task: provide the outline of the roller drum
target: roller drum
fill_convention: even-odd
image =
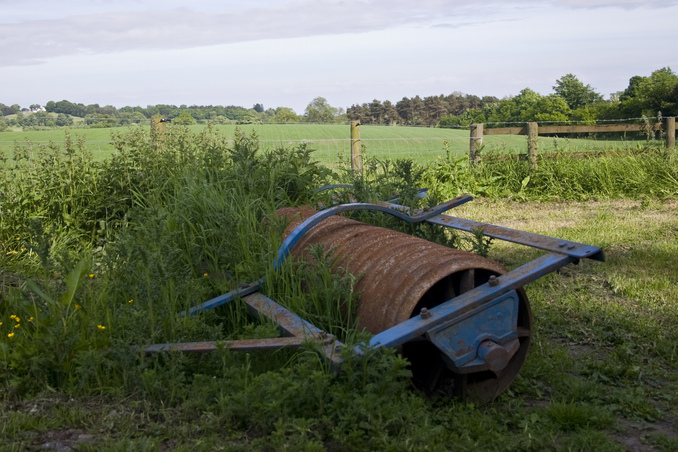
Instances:
[[[337,267],[354,275],[363,275],[357,284],[356,291],[361,293],[357,311],[359,326],[375,335],[420,313],[422,308],[429,309],[486,282],[493,275],[497,276],[508,272],[501,264],[474,254],[450,248],[399,232],[366,224],[340,216],[333,216],[322,221],[301,237],[291,250],[291,255],[309,260],[308,247],[322,243],[326,252],[333,249]],[[428,391],[444,390],[462,397],[470,395],[477,399],[488,400],[505,390],[517,374],[526,355],[529,344],[530,316],[529,305],[523,291],[520,289],[519,328],[521,332],[520,347],[506,368],[498,372],[485,371],[477,375],[460,375],[450,370],[440,357],[434,345],[423,338],[404,345],[401,350],[412,364],[413,379],[417,385]],[[278,215],[290,221],[284,233],[286,238],[300,224],[318,211],[306,207],[279,209]]]

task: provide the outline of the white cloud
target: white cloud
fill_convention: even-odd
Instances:
[[[0,25],[0,66],[39,64],[49,57],[82,53],[117,52],[142,49],[178,49],[237,42],[358,33],[390,29],[405,25],[459,27],[520,17],[550,5],[557,5],[574,8],[600,8],[604,7],[649,8],[676,4],[674,0],[584,0],[549,1],[521,0],[510,2],[488,0],[481,5],[468,1],[421,0],[416,2],[404,0],[318,0],[231,2],[208,1],[192,2],[169,0],[162,2],[159,9],[157,1],[80,1],[64,3],[25,0],[21,2],[0,1],[0,17],[6,17]]]
[[[164,0],[162,9],[150,9],[159,2],[106,0],[103,11],[94,7],[102,2],[67,1],[55,17],[15,14],[7,19],[6,1],[0,0],[0,79],[13,89],[3,91],[0,103],[26,105],[64,99],[78,102],[122,105],[144,105],[158,103],[244,105],[263,103],[266,107],[289,106],[300,112],[313,97],[322,96],[337,107],[379,99],[397,101],[404,96],[446,94],[456,91],[501,97],[516,94],[525,87],[547,94],[558,77],[572,72],[604,94],[624,89],[632,75],[645,75],[664,66],[678,67],[678,58],[655,43],[677,40],[678,33],[673,20],[678,9],[652,10],[658,2],[600,1],[565,2],[526,0],[509,2],[493,0],[483,2],[430,0],[266,1],[233,2],[199,1],[181,9],[182,1]],[[24,9],[48,10],[58,3],[23,0],[29,4]]]

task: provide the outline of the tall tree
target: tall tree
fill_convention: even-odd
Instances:
[[[418,95],[411,99],[413,112],[412,124],[416,125],[419,124],[425,124],[426,118],[426,111],[423,100]]]
[[[560,96],[554,94],[547,96],[543,96],[528,88],[524,88],[519,95],[514,97],[501,100],[497,106],[491,109],[491,114],[487,122],[534,122],[567,121],[571,111],[564,99]]]
[[[307,122],[312,123],[331,123],[334,121],[335,117],[343,113],[342,109],[338,108],[332,107],[324,97],[317,97],[311,101],[306,108],[304,116]]]
[[[437,125],[441,118],[448,113],[448,107],[444,100],[444,96],[431,96],[424,98],[424,104],[426,111],[426,124],[431,126],[433,125]]]
[[[592,104],[603,100],[603,96],[595,91],[590,85],[585,85],[574,74],[566,74],[557,80],[553,88],[556,94],[564,99],[570,109],[574,110],[588,106]]]
[[[660,112],[665,116],[673,116],[678,115],[678,76],[668,67],[666,67],[655,71],[648,77],[635,76],[630,79],[629,87],[620,95],[621,105],[621,110],[628,115],[633,116],[638,116],[642,115],[651,116],[655,116]]]
[[[396,107],[389,101],[387,100],[383,102],[384,115],[384,119],[387,124],[391,126],[400,121],[400,119]]]
[[[412,100],[404,96],[401,100],[396,103],[396,109],[400,117],[404,120],[405,124],[413,124],[414,114],[414,108]]]
[[[384,109],[380,100],[374,99],[369,105],[369,110],[372,124],[383,124]]]
[[[286,107],[279,107],[275,109],[275,115],[272,117],[271,122],[283,123],[287,123],[300,122],[299,116],[294,112],[292,108]]]

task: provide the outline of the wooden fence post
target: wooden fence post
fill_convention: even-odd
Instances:
[[[537,162],[538,146],[538,124],[535,122],[528,122],[527,127],[528,157],[531,167],[536,169],[538,166]]]
[[[478,163],[480,163],[480,156],[478,155],[478,151],[482,145],[484,125],[485,124],[480,123],[476,124],[471,124],[470,128],[469,161],[470,165],[473,166]]]
[[[160,115],[154,115],[151,117],[150,130],[151,142],[157,143],[165,140],[167,122],[165,117]]]
[[[675,147],[676,130],[675,129],[675,117],[666,117],[665,120],[666,146],[669,149],[674,149]]]
[[[362,171],[361,143],[360,138],[360,121],[351,121],[350,125],[351,141],[351,167],[352,171]]]

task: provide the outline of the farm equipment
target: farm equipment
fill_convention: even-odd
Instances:
[[[518,373],[527,355],[531,336],[531,315],[529,302],[522,286],[584,257],[604,262],[604,253],[598,247],[477,222],[443,214],[448,210],[470,201],[472,197],[464,195],[435,207],[411,214],[406,207],[390,202],[374,204],[354,203],[335,205],[319,212],[306,207],[282,209],[277,213],[290,221],[275,263],[277,269],[288,255],[303,256],[311,245],[322,244],[326,250],[332,249],[338,258],[337,266],[361,277],[356,288],[361,294],[358,309],[359,324],[374,335],[365,348],[395,347],[410,361],[414,384],[428,392],[441,390],[459,397],[488,402],[508,388]],[[275,321],[285,337],[234,341],[157,344],[146,347],[146,353],[177,351],[189,353],[210,352],[220,347],[248,351],[299,347],[312,340],[321,344],[321,352],[338,370],[341,365],[340,349],[343,345],[333,336],[321,330],[259,292],[262,281],[247,285],[191,308],[187,313],[195,315],[241,298],[254,316]],[[426,223],[468,232],[482,231],[485,236],[547,251],[542,256],[511,271],[498,263],[471,253],[453,249],[402,233],[362,223],[339,215],[358,210],[379,211],[409,223]],[[365,349],[356,347],[353,352],[360,353]]]

